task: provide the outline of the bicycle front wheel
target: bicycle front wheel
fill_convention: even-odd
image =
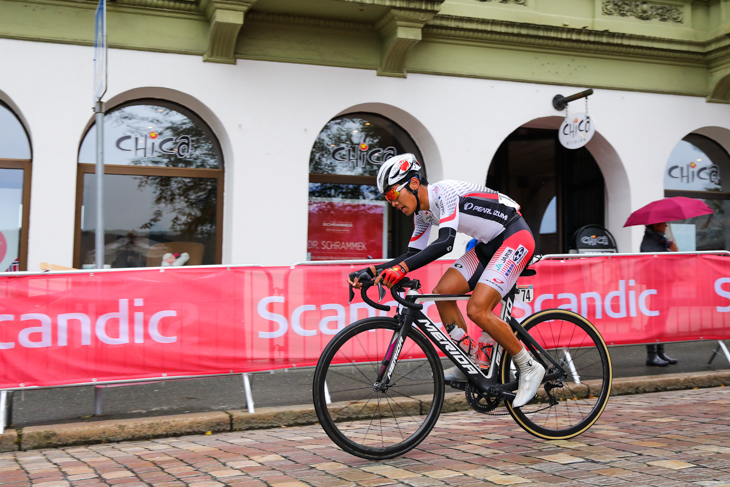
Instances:
[[[529,433],[545,439],[567,439],[579,435],[595,423],[605,407],[609,398],[612,380],[612,369],[609,352],[603,339],[595,327],[582,316],[567,310],[552,309],[542,311],[525,319],[522,325],[537,342],[564,368],[568,375],[564,378],[545,382],[531,402],[520,408],[513,408],[510,401],[506,404],[509,412],[516,422]],[[501,377],[503,382],[517,379],[512,357],[505,353],[502,360]],[[547,375],[554,372],[556,368],[544,357]]]
[[[400,350],[399,357],[390,382],[379,388],[376,383],[390,365],[390,357],[396,349],[398,321],[393,318],[369,318],[352,324],[339,332],[326,347],[315,369],[313,384],[314,406],[323,429],[332,440],[345,451],[362,458],[381,460],[404,454],[416,446],[427,436],[438,420],[444,400],[444,383],[443,372],[438,355],[426,337],[416,328],[411,329]]]

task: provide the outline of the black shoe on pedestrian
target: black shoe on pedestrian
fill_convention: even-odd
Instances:
[[[647,356],[646,365],[649,366],[667,367],[670,363],[664,360],[656,354],[650,354]]]
[[[665,361],[669,364],[677,364],[679,360],[670,357],[668,356],[663,352],[657,354],[657,357],[664,361]]]

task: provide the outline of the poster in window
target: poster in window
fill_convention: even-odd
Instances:
[[[379,259],[385,257],[384,239],[387,215],[385,202],[320,198],[310,198],[309,207],[308,261],[330,260]]]

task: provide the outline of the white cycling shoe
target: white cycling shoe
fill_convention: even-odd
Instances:
[[[523,406],[532,400],[535,396],[545,374],[545,370],[543,366],[531,359],[526,368],[520,370],[519,384],[516,396],[512,402],[513,408],[518,408]]]
[[[467,381],[467,376],[456,366],[452,366],[444,371],[444,378],[447,383],[454,381]]]

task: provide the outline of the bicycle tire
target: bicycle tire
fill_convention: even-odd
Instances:
[[[313,401],[320,424],[331,440],[348,453],[365,459],[380,460],[396,457],[410,451],[426,438],[438,420],[444,401],[444,385],[443,370],[438,355],[428,339],[416,327],[412,328],[400,351],[399,360],[393,373],[391,386],[384,392],[375,389],[374,385],[399,323],[395,318],[368,318],[354,323],[340,331],[327,345],[316,366],[313,381]],[[327,403],[327,390],[332,401]]]
[[[612,380],[612,369],[609,351],[599,332],[589,321],[579,314],[564,309],[552,309],[539,312],[525,319],[522,325],[541,346],[568,371],[568,377],[563,381],[549,381],[541,386],[535,399],[521,408],[513,408],[509,400],[506,405],[511,416],[524,430],[538,437],[551,440],[572,438],[584,432],[598,420],[606,405],[610,395]],[[503,383],[515,379],[512,358],[505,352],[501,362],[501,379]],[[547,383],[555,387],[551,391],[558,404],[550,405],[546,390]]]

